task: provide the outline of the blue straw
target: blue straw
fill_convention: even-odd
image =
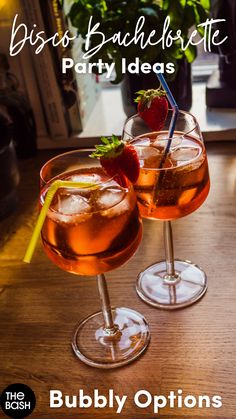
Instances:
[[[179,108],[174,98],[166,81],[162,73],[158,73],[157,76],[161,85],[166,92],[166,94],[170,104],[173,111],[172,118],[170,124],[168,136],[169,138],[165,152],[165,156],[167,155],[170,149],[171,144],[174,133],[178,115],[179,111]]]

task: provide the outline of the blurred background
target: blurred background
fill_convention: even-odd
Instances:
[[[198,118],[206,140],[224,140],[226,133],[228,139],[234,139],[236,131],[235,115],[236,101],[234,73],[236,59],[233,53],[236,49],[235,36],[235,2],[231,0],[213,0],[187,1],[184,7],[182,1],[159,1],[149,0],[144,3],[140,0],[130,7],[130,1],[101,2],[96,0],[85,2],[78,0],[68,0],[62,5],[60,0],[0,0],[0,113],[5,116],[5,121],[10,127],[18,157],[23,158],[33,155],[37,149],[75,147],[86,144],[85,139],[121,133],[125,119],[136,112],[134,101],[135,92],[143,88],[159,87],[156,75],[128,74],[122,77],[119,73],[119,58],[126,57],[129,64],[137,55],[142,62],[162,62],[173,61],[176,65],[176,74],[169,82],[180,107],[186,110],[191,110]],[[111,32],[132,30],[140,14],[145,16],[147,33],[161,25],[167,15],[171,16],[171,27],[174,31],[181,26],[186,40],[191,30],[208,17],[227,18],[227,24],[220,28],[222,35],[227,34],[231,40],[220,50],[216,49],[211,53],[205,53],[202,44],[195,48],[189,48],[184,54],[176,44],[167,54],[155,47],[144,50],[115,48],[110,44],[92,59],[95,63],[100,57],[105,62],[116,62],[116,70],[109,81],[105,75],[78,74],[71,70],[65,75],[61,74],[62,57],[72,57],[75,62],[83,62],[82,50],[89,18],[92,14],[101,24],[101,30],[108,36]],[[48,43],[40,54],[35,55],[33,47],[28,42],[17,56],[10,57],[9,48],[13,19],[18,14],[17,25],[23,22],[27,25],[29,33],[36,23],[36,32],[44,30],[46,39],[58,32],[60,39],[68,28],[73,35],[80,34],[68,48],[53,47]],[[18,32],[22,39],[23,28]],[[199,40],[203,34],[199,29]]]

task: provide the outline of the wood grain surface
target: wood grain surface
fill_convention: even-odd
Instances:
[[[236,143],[209,143],[208,151],[211,179],[211,191],[209,197],[202,207],[193,214],[174,223],[175,254],[179,258],[187,259],[197,263],[208,273],[209,289],[201,301],[191,307],[172,312],[151,308],[138,298],[135,291],[135,280],[140,270],[164,256],[161,221],[145,221],[143,240],[137,253],[126,265],[107,275],[112,305],[130,307],[144,314],[149,323],[152,336],[150,345],[146,353],[134,363],[120,369],[107,371],[99,370],[86,366],[75,357],[69,345],[76,322],[100,308],[95,279],[75,276],[62,271],[50,262],[39,244],[31,265],[25,265],[22,260],[37,214],[38,178],[39,168],[54,152],[39,152],[36,158],[20,162],[21,177],[19,206],[16,211],[0,223],[0,263],[1,267],[0,284],[0,319],[1,323],[0,366],[0,393],[8,384],[21,382],[29,385],[36,392],[37,406],[31,417],[40,418],[109,418],[122,417],[131,419],[151,417],[175,418],[236,418],[236,279],[235,274],[236,214]],[[163,409],[159,415],[154,415],[151,406],[145,409],[138,409],[133,402],[133,396],[139,389],[145,389],[154,395],[168,395],[171,390],[182,389],[184,395],[222,395],[223,405],[221,409]],[[49,407],[49,389],[58,389],[69,395],[77,394],[80,388],[91,395],[95,387],[105,396],[111,388],[118,395],[129,395],[124,411],[118,416],[113,409],[60,409],[52,411]]]

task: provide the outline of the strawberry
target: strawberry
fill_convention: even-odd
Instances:
[[[168,111],[168,103],[165,91],[158,89],[142,90],[136,93],[139,95],[135,100],[138,104],[138,113],[147,125],[147,126],[153,130],[158,131],[162,129],[165,123],[167,117]]]
[[[136,182],[139,176],[140,169],[138,156],[135,148],[131,145],[119,140],[117,136],[113,135],[110,137],[101,137],[102,144],[95,146],[96,151],[92,153],[90,157],[99,158],[102,166],[109,175],[113,176],[117,174],[122,176],[122,174],[126,176],[132,183]]]

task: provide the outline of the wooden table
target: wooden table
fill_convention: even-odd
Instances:
[[[236,195],[236,143],[210,143],[208,149],[212,187],[206,203],[195,213],[174,223],[175,249],[176,256],[196,262],[207,270],[209,281],[209,289],[201,301],[191,307],[173,312],[154,309],[143,303],[137,296],[135,290],[135,279],[140,270],[164,256],[162,234],[162,222],[144,221],[144,237],[138,252],[126,265],[107,275],[113,305],[131,307],[144,314],[150,325],[152,337],[148,350],[138,361],[120,369],[106,371],[94,369],[83,364],[73,354],[70,345],[71,336],[76,322],[100,308],[95,279],[74,276],[60,270],[49,261],[39,245],[32,263],[28,265],[21,262],[36,218],[39,167],[55,152],[39,152],[37,158],[20,162],[21,175],[20,200],[17,211],[0,223],[1,266],[0,287],[0,309],[1,331],[0,362],[1,381],[0,392],[11,383],[21,382],[29,385],[36,392],[37,406],[31,417],[50,418],[81,417],[86,418],[112,418],[117,416],[113,409],[49,409],[49,389],[59,389],[65,394],[76,395],[81,388],[90,396],[96,387],[105,396],[111,388],[118,395],[129,395],[123,413],[118,416],[134,419],[143,417],[236,418],[236,288],[235,265],[236,223],[235,199]],[[153,414],[152,407],[141,409],[134,406],[133,397],[139,389],[145,389],[154,395],[168,395],[171,390],[182,389],[184,395],[222,395],[223,407],[219,409],[163,409],[158,416]]]

